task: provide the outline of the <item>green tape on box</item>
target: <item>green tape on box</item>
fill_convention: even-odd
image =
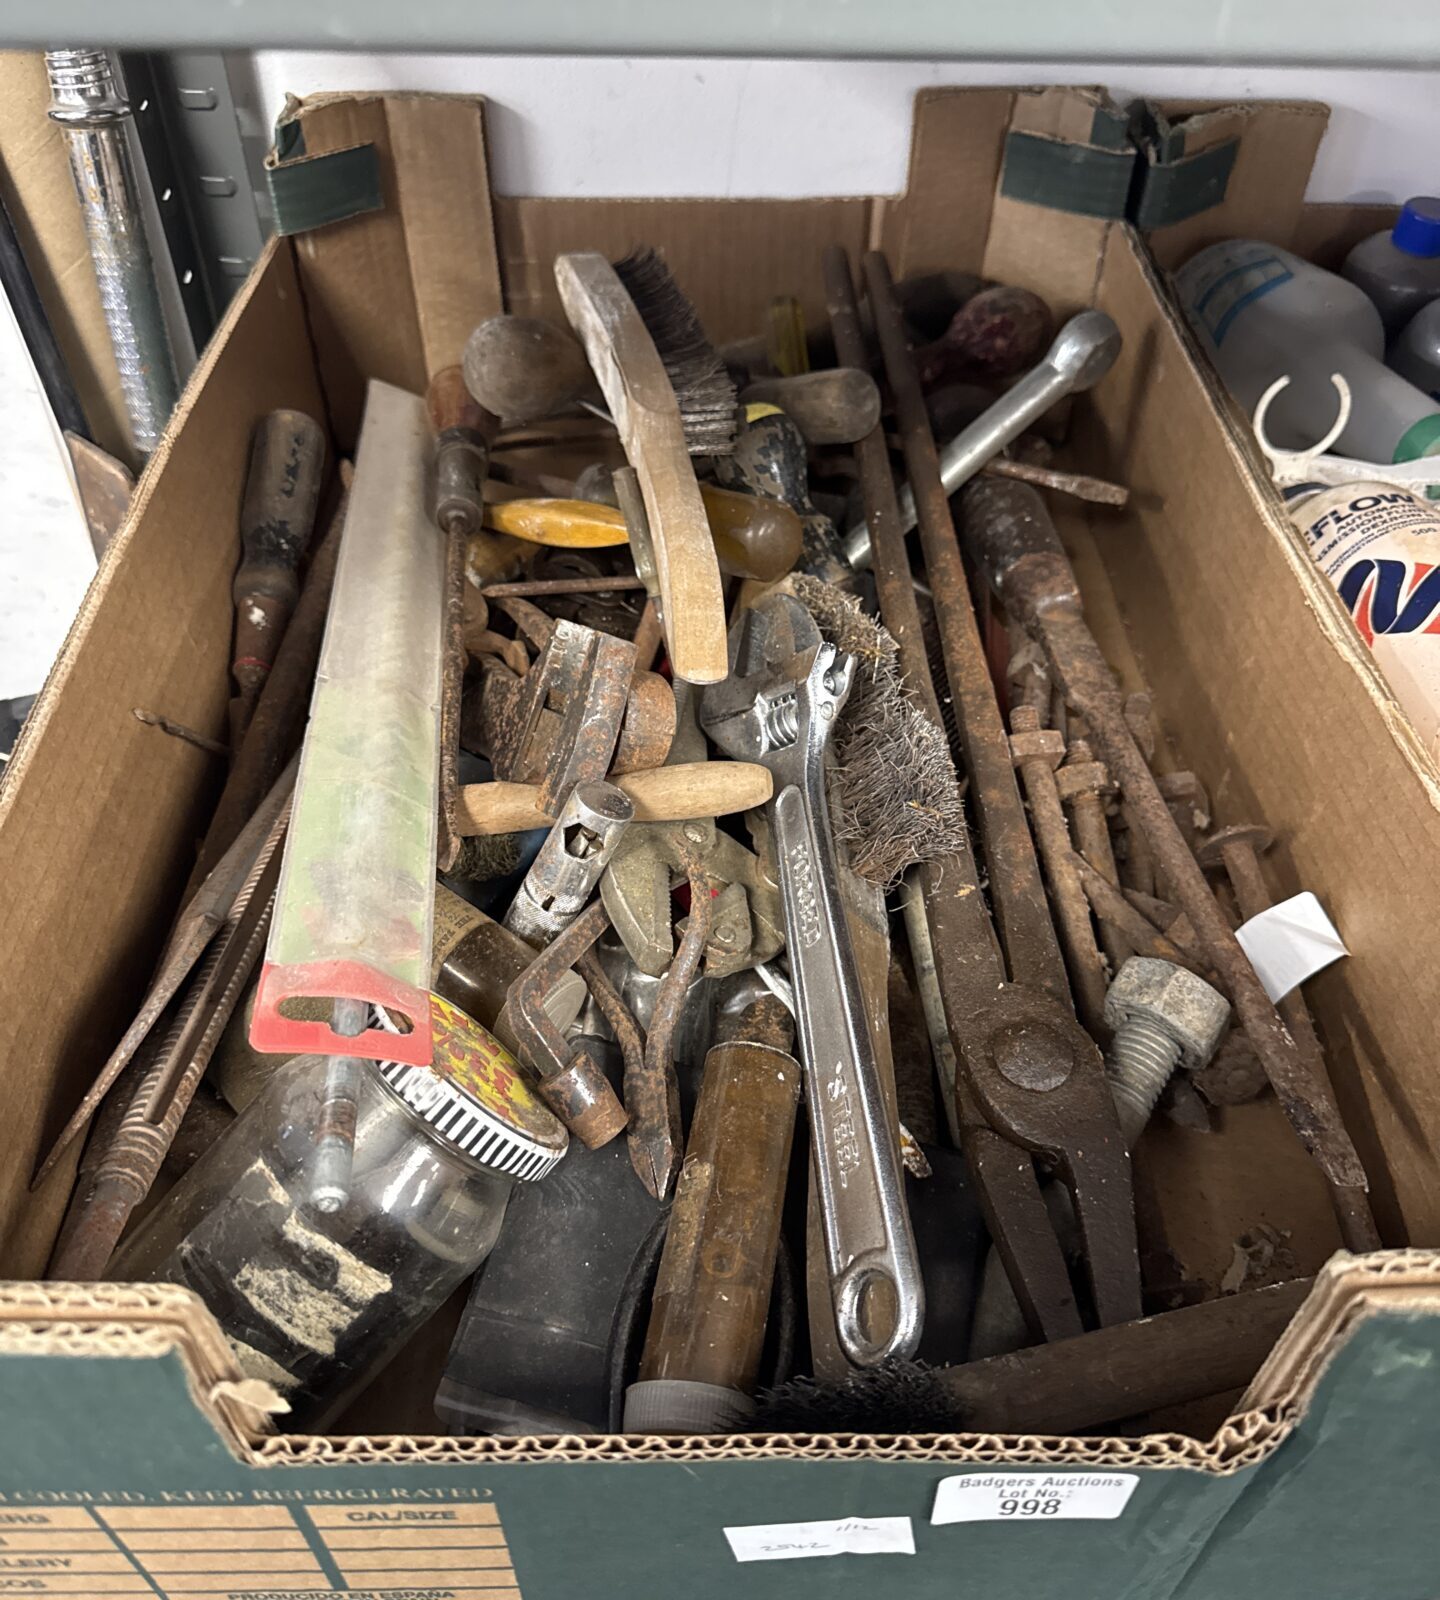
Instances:
[[[1100,148],[1017,131],[1007,137],[1000,189],[1003,196],[1071,214],[1116,219],[1124,218],[1137,153],[1131,148]]]
[[[372,145],[364,144],[314,156],[305,155],[303,130],[298,119],[277,123],[274,148],[266,160],[266,174],[277,234],[295,235],[384,207],[378,154]]]
[[[1178,160],[1151,159],[1144,167],[1132,219],[1141,230],[1150,230],[1180,222],[1223,202],[1239,148],[1238,140],[1232,140]]]

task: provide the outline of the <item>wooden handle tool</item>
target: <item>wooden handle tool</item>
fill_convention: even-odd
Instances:
[[[596,251],[561,254],[554,263],[557,285],[569,321],[583,342],[628,458],[640,481],[654,548],[662,617],[672,667],[677,678],[700,684],[724,680],[728,669],[725,613],[718,559],[687,447],[678,403],[652,337],[610,263]]]
[[[737,813],[767,804],[774,787],[770,772],[758,764],[734,761],[699,761],[615,775],[610,780],[633,801],[635,822],[678,821]],[[496,781],[465,786],[460,793],[460,832],[467,836],[501,833],[549,826],[555,818],[539,806],[540,785]]]

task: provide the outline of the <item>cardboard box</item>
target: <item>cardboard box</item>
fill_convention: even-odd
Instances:
[[[376,1594],[538,1600],[659,1594],[1006,1596],[1417,1600],[1436,1591],[1440,1544],[1425,1470],[1440,1417],[1440,1255],[1440,1187],[1432,1154],[1440,1114],[1423,981],[1437,966],[1438,792],[1251,470],[1125,217],[1137,173],[1123,118],[1091,91],[937,90],[919,96],[909,183],[903,196],[790,201],[568,201],[489,197],[482,106],[464,98],[326,97],[303,108],[285,143],[316,203],[356,214],[270,245],[211,343],[110,550],[0,788],[0,869],[13,937],[0,978],[0,1273],[0,1426],[0,1594]],[[1149,679],[1169,744],[1211,784],[1219,822],[1261,817],[1277,832],[1276,878],[1321,895],[1354,952],[1310,987],[1348,1121],[1368,1165],[1389,1253],[1331,1259],[1337,1241],[1323,1186],[1270,1098],[1225,1114],[1220,1136],[1157,1127],[1140,1151],[1176,1253],[1189,1275],[1219,1281],[1242,1234],[1266,1223],[1317,1287],[1230,1417],[1134,1438],[989,1436],[433,1439],[425,1406],[436,1374],[412,1351],[378,1381],[349,1436],[276,1435],[207,1311],[172,1287],[37,1284],[67,1199],[74,1162],[32,1195],[28,1175],[123,1029],[154,960],[218,779],[212,757],[134,720],[137,705],[216,734],[224,727],[236,519],[252,421],[280,404],[325,417],[340,450],[353,446],[365,377],[421,388],[487,313],[556,309],[548,268],[556,250],[590,246],[615,257],[640,240],[661,246],[717,342],[751,332],[771,294],[791,289],[820,320],[822,247],[883,245],[897,274],[959,267],[1034,286],[1063,314],[1092,302],[1116,317],[1126,348],[1112,376],[1073,410],[1076,459],[1133,487],[1125,515],[1061,518],[1097,630],[1122,677]],[[941,1484],[1037,1471],[1088,1497],[1092,1514],[1034,1530],[992,1521],[930,1522]],[[820,1521],[848,1523],[905,1518],[917,1551],[736,1565],[725,1528]]]

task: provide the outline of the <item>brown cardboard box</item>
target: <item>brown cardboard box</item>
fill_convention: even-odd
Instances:
[[[13,935],[0,978],[0,1272],[19,1281],[41,1273],[68,1197],[74,1161],[31,1194],[28,1176],[128,1020],[172,910],[218,777],[214,757],[134,720],[137,706],[218,735],[224,726],[237,510],[253,420],[280,404],[325,417],[339,452],[353,447],[366,377],[420,389],[489,312],[556,310],[548,263],[558,249],[659,245],[718,343],[753,331],[771,295],[791,290],[820,321],[822,247],[883,245],[897,275],[955,267],[1031,284],[1063,313],[1094,303],[1114,316],[1126,340],[1117,369],[1073,410],[1074,459],[1132,486],[1128,511],[1062,516],[1097,631],[1122,678],[1149,681],[1169,748],[1209,782],[1219,823],[1262,818],[1276,831],[1275,887],[1320,894],[1353,951],[1309,988],[1387,1244],[1423,1246],[1440,1238],[1440,1188],[1433,1153],[1440,1116],[1424,995],[1440,946],[1428,907],[1440,886],[1440,789],[1324,582],[1307,564],[1196,360],[1137,234],[1121,220],[1132,160],[1101,95],[1069,90],[934,90],[919,96],[908,188],[902,196],[790,201],[582,201],[488,198],[482,106],[448,97],[324,97],[300,112],[306,159],[367,144],[379,154],[382,208],[270,245],[224,319],[105,559],[0,788],[0,869]],[[17,1443],[0,1475],[0,1509],[56,1498],[264,1502],[293,1491],[493,1499],[516,1557],[503,1595],[578,1593],[555,1562],[568,1551],[594,1596],[677,1582],[665,1550],[684,1550],[686,1587],[699,1597],[728,1593],[735,1575],[720,1525],[902,1508],[923,1517],[940,1476],[1001,1466],[1137,1473],[1140,1515],[1047,1529],[1045,1553],[1018,1560],[981,1531],[962,1548],[980,1594],[1163,1594],[1220,1595],[1217,1528],[1253,1484],[1276,1507],[1275,1481],[1313,1485],[1298,1468],[1362,1389],[1398,1416],[1426,1417],[1407,1382],[1440,1343],[1440,1262],[1417,1248],[1361,1260],[1339,1256],[1232,1417],[1192,1419],[1195,1434],[1057,1440],[985,1436],[555,1441],[425,1439],[431,1372],[404,1373],[419,1397],[398,1437],[275,1437],[205,1311],[174,1289],[16,1284],[0,1287],[0,1424]],[[1219,1136],[1158,1126],[1140,1149],[1184,1275],[1219,1282],[1242,1235],[1262,1224],[1278,1229],[1300,1275],[1320,1271],[1338,1243],[1323,1186],[1271,1098],[1225,1113]],[[861,1592],[851,1567],[808,1562],[799,1571],[745,1568],[754,1594]],[[957,1545],[930,1529],[905,1580],[917,1595],[952,1595]],[[1044,174],[1053,165],[1094,176],[1089,215],[1045,204]],[[1335,1576],[1304,1554],[1309,1595]],[[305,1592],[344,1592],[319,1554],[323,1574]],[[683,1497],[703,1466],[704,1501]],[[677,1494],[674,1522],[651,1497]],[[1418,1351],[1401,1360],[1399,1324]]]

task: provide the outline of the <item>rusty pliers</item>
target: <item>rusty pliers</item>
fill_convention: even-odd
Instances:
[[[767,765],[775,779],[769,814],[777,857],[836,1328],[841,1348],[854,1366],[914,1355],[923,1320],[923,1286],[903,1194],[898,1152],[884,1100],[841,894],[824,786],[825,746],[853,683],[855,659],[823,640],[809,612],[790,595],[773,595],[761,601],[730,630],[730,677],[705,689],[699,718],[705,731],[730,756]],[[895,1308],[888,1333],[877,1328],[887,1293]]]
[[[1096,1046],[1074,1017],[1064,968],[956,542],[938,461],[893,285],[882,256],[866,260],[875,330],[881,346],[914,494],[948,689],[953,702],[989,881],[990,915],[969,840],[955,855],[926,864],[921,874],[942,1003],[957,1054],[956,1109],[962,1148],[972,1171],[991,1235],[1033,1335],[1049,1340],[1079,1334],[1083,1329],[1062,1250],[1036,1177],[1035,1155],[1052,1165],[1070,1193],[1084,1243],[1092,1301],[1101,1325],[1131,1320],[1142,1313],[1129,1161]],[[883,432],[878,427],[859,447],[861,474],[883,620],[899,641],[909,689],[932,720],[940,721]],[[827,292],[839,358],[863,367],[867,358],[848,262],[838,246],[825,258]]]

